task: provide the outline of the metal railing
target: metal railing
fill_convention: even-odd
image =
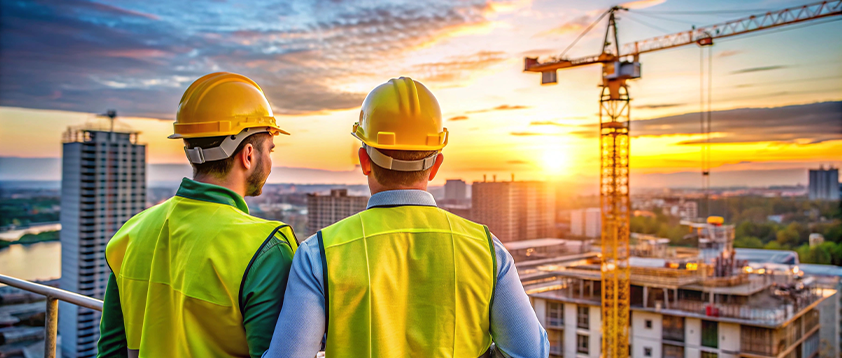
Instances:
[[[45,296],[46,300],[45,327],[45,335],[44,358],[56,358],[56,345],[58,317],[58,301],[61,300],[79,306],[99,311],[103,311],[103,302],[99,300],[71,292],[0,274],[0,283],[26,291]]]

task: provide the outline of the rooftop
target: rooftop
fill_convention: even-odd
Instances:
[[[523,240],[503,243],[507,250],[511,251],[514,250],[519,250],[531,248],[551,246],[560,245],[566,245],[567,240],[556,238],[538,238],[540,239]]]

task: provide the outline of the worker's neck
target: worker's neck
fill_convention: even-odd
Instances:
[[[227,188],[236,193],[242,197],[245,197],[246,193],[246,184],[244,180],[237,180],[234,175],[229,175],[223,178],[219,178],[211,175],[207,175],[197,174],[193,180],[198,182],[215,185]]]
[[[426,191],[428,186],[428,181],[425,180],[421,182],[415,183],[411,185],[405,186],[386,186],[382,185],[375,180],[369,176],[369,186],[371,194],[373,195],[381,192],[395,190],[421,190]]]

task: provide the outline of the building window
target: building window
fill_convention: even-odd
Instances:
[[[740,336],[741,340],[741,351],[751,353],[770,356],[776,355],[774,351],[774,341],[773,332],[771,329],[758,327],[746,326],[741,326],[741,332]]]
[[[702,332],[702,346],[713,348],[718,348],[718,323],[714,321],[710,321],[702,320],[702,326],[701,324]]]
[[[563,327],[563,304],[559,302],[548,302],[548,306],[547,317],[548,327]]]
[[[589,346],[589,336],[581,335],[577,335],[577,351],[578,353],[587,354],[589,353],[588,344]]]
[[[667,344],[662,345],[663,358],[684,358],[684,347],[680,346],[673,345]]]
[[[652,328],[652,320],[648,319],[646,319],[645,322],[645,328],[650,329]]]
[[[705,351],[701,352],[701,358],[718,358],[718,354],[717,353],[709,352],[703,352]]]
[[[577,306],[577,327],[584,329],[589,329],[589,306]]]
[[[664,340],[667,340],[680,342],[684,342],[685,328],[685,322],[684,317],[681,317],[665,315],[662,318],[662,335]]]
[[[550,345],[550,354],[552,355],[559,356],[563,355],[563,344],[564,336],[562,330],[552,329],[548,329],[547,332]]]
[[[647,357],[651,357],[652,355],[652,348],[650,347],[644,347],[644,356]]]

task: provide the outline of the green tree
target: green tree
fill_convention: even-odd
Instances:
[[[837,251],[837,244],[830,242],[826,242],[812,247],[806,244],[799,247],[796,250],[802,263],[821,264],[831,264],[833,259],[832,255]]]
[[[744,236],[739,238],[735,239],[734,243],[734,247],[741,248],[763,248],[764,244],[759,238],[752,236]]]
[[[785,248],[780,245],[777,241],[772,241],[768,243],[762,248],[769,250],[784,250]]]
[[[804,237],[806,237],[806,233],[802,233],[804,230],[800,224],[796,222],[791,222],[785,229],[779,230],[776,234],[776,241],[783,247],[788,248],[792,248],[797,247],[801,244],[805,243]]]

